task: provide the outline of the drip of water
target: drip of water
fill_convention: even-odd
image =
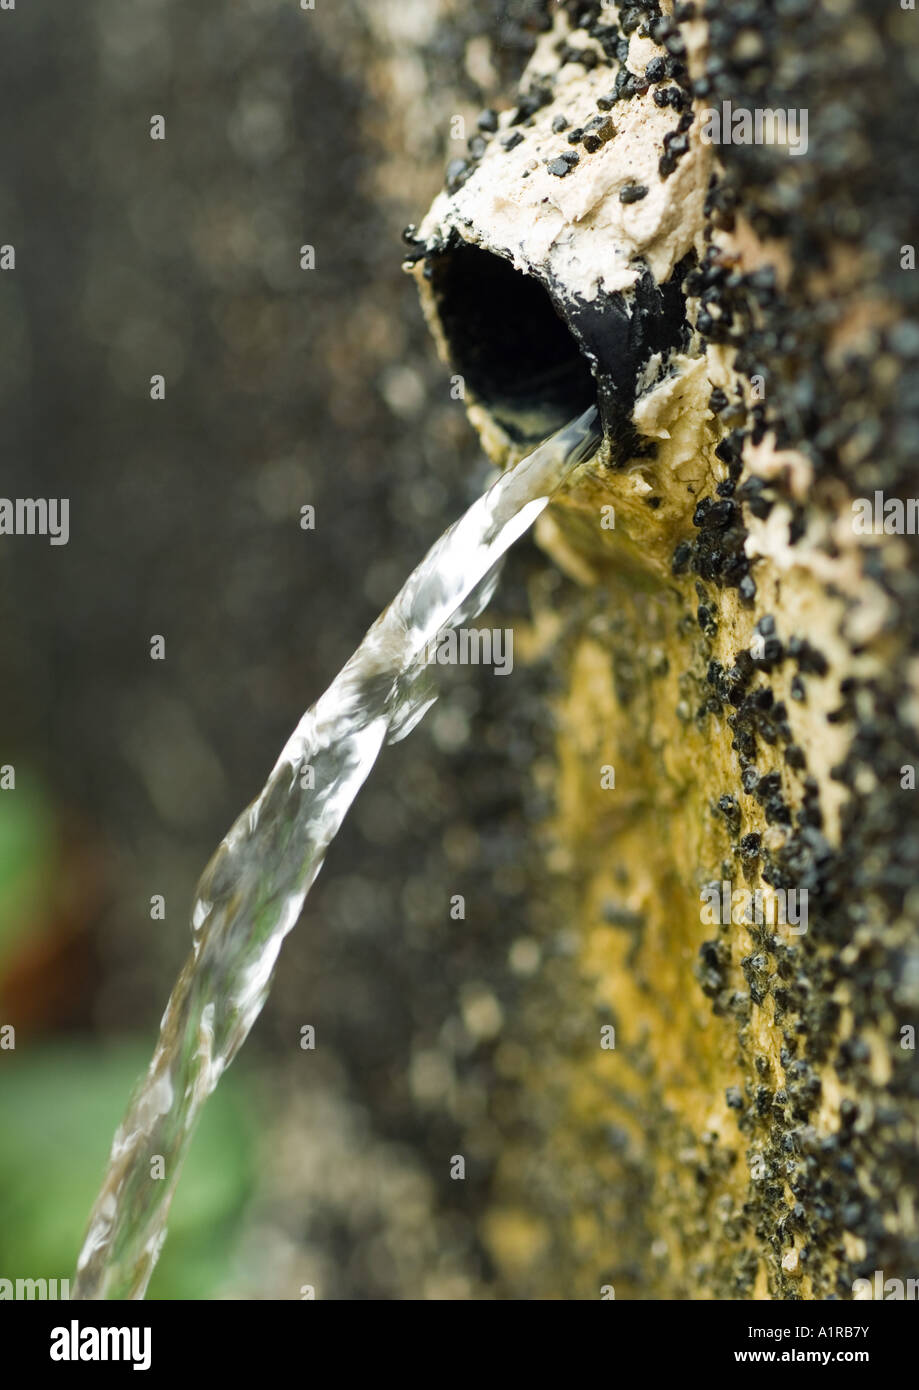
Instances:
[[[435,699],[425,680],[425,649],[443,628],[477,615],[493,593],[503,553],[527,530],[574,467],[594,453],[601,437],[593,407],[550,438],[503,476],[437,541],[323,695],[301,719],[258,798],[238,818],[201,876],[192,913],[193,948],[169,999],[152,1061],[114,1138],[109,1163],[78,1260],[73,1298],[142,1298],[165,1239],[169,1207],[200,1110],[246,1038],[265,1001],[282,941],[296,922],[328,848],[384,744],[406,736]],[[162,1155],[168,1178],[152,1181],[150,1159]]]

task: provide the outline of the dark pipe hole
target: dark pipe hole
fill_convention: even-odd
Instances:
[[[540,440],[597,401],[596,385],[589,366],[540,282],[515,270],[509,261],[472,247],[462,247],[437,257],[432,264],[432,284],[454,371],[462,375],[469,390],[516,441]]]

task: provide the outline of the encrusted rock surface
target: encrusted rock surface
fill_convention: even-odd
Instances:
[[[594,1296],[609,1282],[620,1296],[851,1298],[854,1279],[878,1269],[905,1280],[919,1269],[915,1200],[919,1084],[911,1039],[919,1006],[915,818],[917,538],[856,533],[853,499],[915,492],[919,412],[915,281],[902,259],[916,205],[914,141],[895,122],[915,79],[918,40],[905,15],[846,3],[818,8],[790,3],[758,6],[561,5],[494,130],[449,177],[414,242],[423,296],[442,348],[470,382],[470,415],[496,459],[519,454],[531,430],[526,375],[489,381],[489,346],[474,346],[513,298],[469,257],[497,256],[538,281],[590,363],[608,434],[604,454],[541,527],[541,541],[582,590],[564,603],[536,601],[530,643],[560,674],[555,771],[541,770],[555,803],[544,833],[555,906],[542,943],[550,956],[563,938],[567,959],[538,971],[510,1026],[514,1082],[494,1105],[505,1133],[486,1231],[509,1290]],[[728,100],[737,108],[808,109],[809,149],[797,157],[780,146],[702,143],[703,109]],[[807,895],[807,927],[715,919],[704,906],[709,884]],[[615,131],[585,150],[594,113]],[[649,191],[634,204],[619,195],[636,182]],[[615,1051],[600,1047],[603,1025],[615,1026]],[[464,335],[464,300],[480,321]]]

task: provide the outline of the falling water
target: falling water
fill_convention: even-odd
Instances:
[[[503,476],[436,542],[324,694],[301,719],[258,798],[242,813],[216,851],[198,886],[191,919],[193,947],[168,1002],[152,1061],[115,1136],[103,1184],[91,1214],[74,1285],[74,1298],[142,1298],[164,1241],[170,1204],[200,1109],[245,1040],[265,1001],[282,941],[295,923],[329,846],[386,740],[394,743],[409,733],[435,699],[425,681],[425,649],[443,628],[479,614],[494,590],[503,553],[527,530],[574,467],[594,452],[600,439],[593,407],[553,436]],[[151,1181],[151,1158],[162,1157],[168,1179]]]

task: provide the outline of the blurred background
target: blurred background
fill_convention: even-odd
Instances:
[[[0,1051],[0,1277],[68,1278],[130,1085],[149,1059],[164,1003],[189,947],[188,910],[196,879],[224,831],[258,791],[290,731],[439,532],[482,489],[489,471],[424,327],[411,280],[401,270],[403,226],[421,217],[456,154],[450,119],[502,101],[547,20],[540,0],[318,0],[312,12],[289,0],[86,0],[78,6],[27,4],[0,15],[0,243],[15,245],[16,271],[0,273],[0,426],[4,496],[70,497],[70,544],[23,536],[0,541],[0,764],[15,767],[15,789],[0,791],[0,1024],[15,1027],[15,1050]],[[501,1029],[538,954],[540,865],[528,828],[543,811],[538,776],[548,745],[549,670],[538,664],[508,680],[476,666],[446,672],[443,697],[410,740],[386,752],[332,851],[299,927],[286,942],[272,996],[244,1051],[209,1104],[183,1177],[150,1297],[298,1298],[305,1283],[323,1297],[489,1297],[494,1273],[475,1233],[497,1152],[488,1098],[516,1066]],[[526,621],[532,588],[568,585],[526,542],[513,554],[490,619],[499,626]],[[448,1178],[460,1130],[473,1137],[465,1184]],[[449,920],[452,894],[465,894],[466,922]],[[300,1028],[316,1027],[316,1052],[300,1051]],[[152,635],[166,637],[166,660],[149,660]],[[165,116],[166,140],[150,140],[151,116]],[[303,505],[316,507],[316,531],[299,528]],[[149,399],[153,374],[166,378],[165,401]],[[315,247],[315,270],[300,270],[301,245]],[[150,919],[151,896],[166,898],[165,920]]]

